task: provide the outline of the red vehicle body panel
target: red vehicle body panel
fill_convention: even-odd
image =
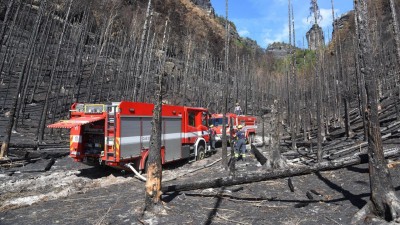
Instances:
[[[242,128],[246,133],[246,138],[249,139],[249,137],[256,134],[256,117],[252,116],[244,115],[239,115],[232,113],[228,113],[226,114],[227,122],[227,134],[229,137],[231,128],[232,128],[235,133],[237,130],[237,126],[242,124],[243,128]],[[220,141],[222,136],[222,122],[223,114],[212,114],[211,117],[210,124],[213,124],[216,128],[217,137],[217,141]],[[218,123],[214,122],[218,121]]]
[[[106,165],[114,167],[123,168],[126,163],[133,163],[137,169],[143,169],[145,165],[145,161],[148,155],[152,119],[154,106],[153,104],[134,102],[121,102],[110,104],[90,104],[76,103],[71,106],[69,120],[60,121],[54,124],[48,125],[48,128],[70,128],[70,157],[79,162],[86,161],[98,161]],[[197,155],[197,151],[202,145],[206,153],[209,139],[207,123],[207,117],[208,113],[207,109],[190,107],[167,105],[162,105],[162,146],[161,150],[162,162],[165,163],[186,158],[191,158]]]

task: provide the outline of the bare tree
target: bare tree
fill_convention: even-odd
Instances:
[[[6,130],[5,136],[1,147],[0,154],[0,158],[7,156],[8,152],[8,149],[11,137],[12,131],[12,129],[16,120],[18,120],[18,101],[22,101],[22,99],[20,95],[20,93],[22,89],[25,72],[26,65],[28,60],[31,56],[34,44],[33,43],[35,42],[41,21],[42,16],[46,8],[47,4],[47,0],[45,0],[41,2],[40,11],[38,15],[37,16],[35,24],[33,31],[33,35],[31,36],[30,41],[29,41],[31,45],[29,48],[28,55],[25,62],[23,66],[23,71],[20,73],[17,85],[16,95],[13,100],[9,117],[9,121]]]
[[[157,86],[155,92],[155,104],[153,112],[152,126],[152,130],[150,140],[150,148],[148,157],[147,162],[147,175],[145,197],[145,205],[144,212],[156,213],[162,211],[161,198],[161,183],[162,179],[161,154],[161,143],[162,121],[161,113],[162,101],[162,96],[163,80],[165,60],[166,54],[164,50],[164,54],[160,55],[159,58],[157,74],[156,78]],[[166,20],[162,46],[161,45],[161,50],[165,49],[168,26],[168,20]]]
[[[228,111],[228,83],[229,77],[228,79],[229,73],[229,33],[230,27],[229,29],[228,12],[228,6],[229,2],[230,1],[226,0],[226,8],[225,29],[226,34],[225,45],[225,65],[223,87],[223,107],[222,114],[223,112],[222,141],[222,164],[223,168],[228,169],[227,150],[227,134],[226,130],[227,124],[227,119],[226,115]],[[231,157],[233,157],[232,154]]]
[[[393,33],[396,49],[395,47],[396,51],[395,53],[396,55],[396,61],[398,65],[400,62],[400,32],[397,15],[395,1],[393,0],[388,0],[390,1],[390,5],[392,18],[391,17],[392,21]]]
[[[70,14],[71,6],[74,0],[70,0],[65,18],[63,27],[56,52],[55,59],[53,62],[52,69],[50,77],[50,81],[47,89],[45,101],[41,114],[41,116],[39,122],[38,130],[37,135],[37,141],[42,144],[44,137],[44,133],[48,108],[49,104],[49,99],[53,85],[55,75],[57,66],[59,60],[61,47],[64,40],[64,37],[66,32],[66,28]]]
[[[374,73],[374,63],[371,52],[373,51],[372,44],[370,37],[371,34],[368,22],[367,0],[355,0],[354,3],[358,25],[358,44],[360,49],[359,53],[361,73],[364,75],[366,83],[367,103],[368,139],[369,172],[370,180],[371,194],[370,201],[357,213],[353,219],[353,223],[363,220],[371,213],[375,215],[379,218],[388,221],[398,221],[400,214],[400,201],[396,195],[383,153],[383,148],[378,113],[378,96],[376,84],[376,77]]]
[[[290,126],[292,146],[292,149],[297,149],[296,142],[296,119],[295,115],[296,107],[296,87],[295,89],[296,84],[294,83],[295,77],[295,72],[296,68],[295,61],[295,54],[294,41],[295,43],[294,36],[294,26],[292,30],[292,25],[294,25],[294,21],[292,12],[292,8],[291,0],[288,1],[289,35],[289,66],[288,89],[288,119]],[[293,45],[292,42],[292,36],[293,38]]]
[[[280,103],[278,100],[274,100],[274,102],[271,108],[270,132],[271,130],[270,138],[271,136],[269,151],[272,155],[267,161],[265,165],[267,168],[280,169],[287,167],[287,163],[285,158],[281,155],[280,148],[280,139],[282,126],[281,125],[281,115],[282,115]]]
[[[9,0],[7,7],[6,12],[4,16],[3,25],[0,31],[0,47],[2,46],[4,33],[8,23],[8,19],[10,12],[11,11],[13,6],[14,6],[14,1],[16,0]]]
[[[149,22],[151,14],[152,9],[152,0],[149,0],[148,3],[146,14],[146,18],[144,23],[143,26],[141,39],[138,58],[136,63],[136,67],[135,71],[134,78],[133,90],[131,98],[135,101],[137,100],[138,86],[139,82],[139,78],[142,74],[143,62],[144,58],[143,53],[145,45],[147,33],[149,32]]]

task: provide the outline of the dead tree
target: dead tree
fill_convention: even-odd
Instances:
[[[6,12],[4,16],[3,25],[0,31],[0,47],[2,46],[4,33],[5,33],[5,29],[8,23],[8,19],[10,12],[11,11],[14,4],[14,1],[16,0],[9,0],[7,7]]]
[[[14,124],[13,126],[13,130],[17,130],[18,128],[18,119],[20,118],[20,114],[24,112],[26,103],[26,98],[28,86],[29,86],[32,72],[32,67],[36,53],[35,52],[36,48],[38,48],[41,46],[35,47],[37,46],[36,41],[38,35],[39,27],[41,26],[37,25],[39,26],[35,26],[35,30],[32,31],[31,41],[29,44],[30,48],[27,56],[24,61],[23,68],[22,66],[22,71],[24,79],[23,84],[20,95],[21,96],[19,101],[18,102],[16,110],[16,116],[15,114],[16,119]],[[38,17],[36,21],[40,24],[44,13],[43,9],[38,13]],[[46,20],[44,23],[44,27],[46,27],[49,19],[49,17],[48,16]],[[44,28],[42,33],[44,33]],[[23,115],[22,115],[22,121],[23,119]]]
[[[377,218],[389,221],[397,221],[400,217],[400,202],[395,192],[392,182],[391,177],[384,158],[378,113],[378,96],[376,84],[376,79],[373,67],[374,63],[371,52],[373,51],[372,43],[370,37],[370,30],[368,22],[368,18],[367,1],[363,0],[355,0],[354,4],[358,25],[358,44],[360,49],[359,53],[361,73],[364,75],[366,83],[367,105],[368,139],[369,172],[370,180],[371,194],[370,201],[353,218],[353,223],[364,220],[369,214],[374,214]]]
[[[222,114],[223,112],[222,135],[222,167],[226,169],[227,170],[228,169],[227,148],[227,133],[226,131],[227,119],[226,115],[228,110],[228,85],[229,77],[228,79],[229,73],[229,32],[228,9],[228,5],[229,1],[227,0],[226,1],[226,8],[225,29],[226,34],[225,45],[225,67],[223,85],[223,107]],[[231,157],[233,157],[232,154]]]
[[[49,82],[46,94],[45,101],[41,114],[38,127],[37,138],[38,143],[42,143],[44,138],[45,125],[46,121],[47,113],[49,105],[49,98],[52,89],[57,66],[59,60],[61,48],[64,38],[66,32],[66,28],[68,21],[73,0],[70,0],[65,18],[63,27],[59,42],[56,51],[55,59],[52,66],[52,70],[50,76],[50,82]]]
[[[395,42],[396,50],[396,58],[398,64],[400,61],[400,31],[398,22],[397,17],[396,7],[395,2],[394,0],[388,0],[390,1],[390,5],[392,18],[393,34]]]
[[[303,175],[308,174],[314,173],[320,171],[325,171],[338,169],[360,164],[367,163],[368,159],[367,155],[364,154],[343,158],[339,160],[327,161],[310,166],[288,167],[284,169],[271,171],[263,170],[259,172],[255,172],[240,174],[235,177],[226,177],[208,178],[204,180],[189,182],[190,183],[171,184],[162,188],[163,193],[170,192],[176,192],[200,189],[215,188],[224,187],[243,184],[263,181]],[[399,155],[400,151],[399,149],[391,149],[385,152],[385,157],[395,157]]]
[[[358,90],[360,114],[362,115],[362,119],[364,134],[364,141],[368,141],[368,131],[366,119],[366,103],[367,101],[366,96],[365,83],[365,79],[363,76],[363,72],[362,74],[360,68],[359,53],[360,49],[358,43],[355,48],[356,48],[354,55],[355,60],[356,74],[357,76],[358,74],[358,86],[359,92]],[[355,25],[355,35],[356,35],[355,39],[356,44],[359,35],[357,18],[355,15],[354,19]]]
[[[155,92],[155,104],[153,112],[152,126],[152,130],[150,140],[150,146],[149,155],[147,159],[147,175],[145,197],[145,205],[144,212],[150,212],[155,213],[160,212],[161,208],[161,187],[162,175],[161,146],[162,120],[161,116],[162,96],[163,80],[165,60],[166,55],[165,50],[164,54],[160,55],[158,62],[158,67],[156,79],[157,85]],[[166,20],[164,34],[163,38],[163,42],[161,46],[161,50],[164,50],[166,43],[168,26],[168,20]]]
[[[295,74],[296,67],[295,62],[296,64],[295,53],[295,44],[294,33],[293,34],[293,45],[292,42],[292,31],[295,32],[294,31],[294,26],[292,30],[292,23],[294,25],[294,19],[293,19],[291,0],[289,0],[288,3],[289,30],[289,56],[290,60],[289,67],[290,75],[288,81],[289,81],[288,86],[288,95],[289,93],[288,102],[288,119],[290,122],[291,139],[292,143],[292,150],[297,149],[296,144],[296,118],[295,114],[296,108],[296,93]]]
[[[279,146],[280,146],[281,126],[281,116],[282,114],[280,104],[278,100],[274,100],[274,104],[271,107],[271,114],[270,129],[271,133],[269,136],[271,137],[270,142],[269,151],[272,155],[271,159],[268,159],[265,165],[267,168],[280,169],[287,167],[287,165],[286,160],[282,157]]]
[[[146,12],[146,18],[143,26],[141,39],[138,58],[136,63],[136,67],[134,77],[133,91],[131,97],[132,100],[135,101],[137,100],[138,86],[139,82],[138,81],[142,73],[143,62],[144,58],[143,53],[144,48],[147,34],[149,31],[149,26],[148,26],[150,18],[150,13],[152,10],[152,2],[153,1],[149,0]]]
[[[109,16],[104,24],[104,32],[101,33],[99,43],[98,50],[96,55],[94,64],[91,72],[86,99],[86,102],[91,102],[92,100],[96,101],[96,95],[93,100],[92,98],[93,93],[94,80],[98,79],[97,76],[96,69],[99,62],[99,60],[102,54],[106,47],[109,40],[109,36],[116,16],[117,16],[117,6],[113,4],[113,7]]]
[[[22,99],[20,95],[22,89],[24,77],[25,73],[26,63],[31,56],[34,44],[33,43],[35,42],[41,21],[42,16],[46,8],[47,4],[47,0],[45,0],[41,2],[39,13],[36,19],[35,24],[33,31],[33,35],[31,37],[29,42],[31,46],[29,48],[28,54],[26,58],[26,60],[23,66],[23,70],[20,74],[18,80],[16,92],[16,96],[14,96],[13,102],[11,108],[8,124],[6,130],[5,136],[1,147],[0,154],[0,158],[7,156],[8,152],[8,146],[11,138],[12,130],[14,126],[15,121],[18,120],[18,101],[22,101]]]

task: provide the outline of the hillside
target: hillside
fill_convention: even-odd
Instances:
[[[15,130],[19,125],[41,130],[45,127],[38,128],[40,123],[47,124],[67,117],[70,105],[76,101],[82,101],[95,103],[128,100],[152,102],[155,74],[163,70],[165,74],[165,101],[176,104],[207,107],[214,111],[222,109],[219,99],[222,94],[219,87],[226,81],[222,80],[225,36],[224,19],[215,15],[208,9],[210,1],[168,0],[152,1],[152,6],[147,13],[147,0],[134,1],[122,0],[105,1],[101,0],[77,1],[24,1],[12,1],[11,9],[1,2],[0,20],[5,29],[0,43],[2,47],[0,53],[0,78],[1,82],[0,97],[2,111],[1,124],[6,127],[17,91],[21,93],[16,106],[17,122]],[[230,34],[230,46],[236,50],[229,53],[232,63],[238,55],[243,60],[250,54],[262,55],[262,50],[250,40],[240,38],[232,23]],[[247,60],[247,69],[242,62],[233,69],[249,72],[263,66],[252,58]],[[243,73],[234,72],[229,82],[234,85],[244,79]],[[239,100],[232,94],[230,101],[230,108]],[[160,67],[159,61],[163,56],[165,64]],[[256,98],[255,93],[246,97]],[[28,125],[23,124],[28,121],[33,121]]]
[[[331,42],[326,46],[316,46],[315,50],[299,49],[288,55],[289,43],[274,43],[266,50],[260,48],[254,40],[239,37],[234,23],[214,14],[210,1],[204,0],[65,0],[9,0],[0,2],[0,137],[9,151],[0,160],[0,224],[54,224],[59,223],[114,224],[169,224],[179,222],[193,224],[350,224],[355,213],[376,197],[384,196],[385,210],[399,202],[394,193],[399,190],[399,171],[398,167],[400,128],[400,77],[400,49],[388,1],[367,0],[368,10],[359,6],[358,17],[351,11],[336,20]],[[151,136],[142,137],[143,125],[150,120],[151,111],[144,116],[122,114],[125,119],[138,122],[133,126],[117,123],[112,118],[102,125],[104,118],[92,117],[82,122],[98,127],[88,130],[89,137],[83,141],[82,135],[71,135],[68,129],[51,129],[46,126],[59,120],[69,120],[71,103],[99,104],[126,101],[150,103],[157,101],[157,84],[160,79],[163,103],[207,108],[209,113],[232,112],[237,102],[245,114],[257,117],[257,139],[240,158],[229,158],[220,147],[216,154],[188,163],[173,156],[171,164],[166,165],[162,176],[164,192],[161,197],[165,204],[165,214],[142,219],[144,185],[120,167],[115,171],[85,164],[102,162],[119,163],[146,161],[148,149],[143,143]],[[175,129],[169,139],[180,140],[173,147],[177,154],[189,150],[189,156],[197,157],[207,146],[207,113],[189,114],[185,117],[173,110],[165,118],[176,120],[173,126],[163,122],[162,130]],[[79,155],[70,142],[83,146],[82,163],[73,162],[67,155]],[[377,213],[370,209],[376,216],[391,215],[382,219],[390,220],[399,215]],[[226,46],[225,24],[229,24],[229,45]],[[100,143],[88,143],[93,131]],[[120,147],[125,143],[139,145],[125,149]],[[129,152],[119,158],[118,148]],[[178,123],[189,123],[187,132]],[[124,110],[134,113],[138,108],[130,107]],[[100,149],[96,154],[90,152],[94,146]],[[130,150],[140,154],[134,158]],[[380,187],[378,196],[374,187]],[[399,12],[399,3],[394,11]]]

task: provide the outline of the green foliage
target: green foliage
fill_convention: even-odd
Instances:
[[[297,64],[296,66],[298,70],[303,70],[303,71],[311,69],[313,64],[314,64],[316,59],[316,52],[308,49],[299,49],[297,50],[296,51],[296,60]]]
[[[243,43],[241,39],[235,39],[234,42],[234,44],[240,48],[241,48],[245,47],[245,43]]]
[[[224,16],[216,15],[216,18],[219,23],[224,27],[225,27],[226,22],[226,18]],[[236,26],[233,22],[228,20],[228,22],[230,26],[230,28],[234,30],[235,31],[237,31]]]
[[[312,65],[314,64],[316,59],[316,55],[315,51],[310,50],[306,49],[296,49],[295,55],[296,59],[296,67],[297,71],[305,71],[310,70],[312,69]],[[275,71],[281,73],[285,73],[288,69],[290,64],[290,60],[291,58],[289,55],[284,58],[276,60],[273,67]]]

